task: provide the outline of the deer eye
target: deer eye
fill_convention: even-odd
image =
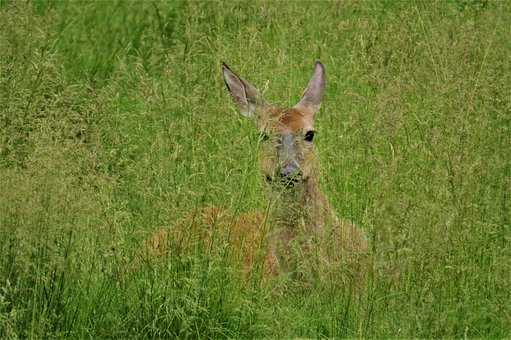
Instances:
[[[312,142],[314,137],[314,131],[310,130],[305,133],[304,140],[308,142]]]

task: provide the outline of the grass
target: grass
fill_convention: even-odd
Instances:
[[[293,337],[509,337],[511,326],[511,96],[511,6],[506,1],[458,0],[428,2],[360,1],[316,2],[158,2],[72,2],[0,0],[0,338],[83,337],[170,337],[217,338]],[[265,208],[257,166],[257,136],[251,124],[236,113],[220,76],[222,60],[264,91],[267,100],[293,106],[306,85],[316,57],[326,65],[328,81],[325,101],[317,119],[317,146],[322,164],[321,184],[339,214],[360,224],[371,236],[377,274],[360,295],[323,281],[308,287],[288,279],[279,293],[256,281],[244,283],[222,257],[210,256],[200,249],[191,257],[174,258],[157,265],[148,264],[132,276],[122,274],[145,238],[160,227],[170,227],[180,218],[200,206],[221,206],[237,213]]]

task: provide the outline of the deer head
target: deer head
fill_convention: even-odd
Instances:
[[[272,187],[278,186],[290,189],[302,186],[313,177],[315,167],[314,138],[314,118],[320,107],[325,87],[325,70],[323,65],[317,60],[313,74],[301,99],[296,105],[290,108],[283,108],[267,103],[257,89],[251,84],[236,74],[224,63],[222,67],[224,80],[231,95],[241,114],[253,120],[261,135],[261,154],[260,161],[262,173],[268,184]]]

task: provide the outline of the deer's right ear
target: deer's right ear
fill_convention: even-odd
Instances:
[[[257,107],[265,105],[265,101],[259,93],[257,89],[245,80],[238,76],[223,62],[222,67],[223,77],[226,85],[231,95],[241,114],[250,118],[254,117]]]

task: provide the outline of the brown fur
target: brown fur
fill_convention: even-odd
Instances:
[[[199,247],[207,253],[213,254],[219,249],[214,249],[224,244],[228,244],[232,263],[241,265],[245,275],[250,275],[255,265],[261,262],[262,268],[266,276],[276,274],[276,262],[267,245],[268,224],[265,215],[261,213],[249,213],[233,216],[229,211],[216,207],[207,207],[190,214],[171,229],[167,228],[157,229],[145,243],[142,252],[139,256],[139,260],[148,261],[169,256],[183,256],[190,255],[195,247]]]
[[[272,207],[268,216],[260,212],[233,216],[230,212],[217,208],[205,208],[188,216],[170,230],[163,229],[156,232],[146,241],[144,254],[150,258],[166,256],[181,256],[189,253],[197,245],[210,252],[215,252],[216,247],[227,245],[231,258],[242,265],[245,273],[250,274],[261,264],[265,276],[271,276],[286,272],[300,273],[304,275],[349,273],[345,276],[361,283],[369,266],[367,239],[364,232],[350,221],[338,219],[327,199],[318,186],[318,167],[313,144],[303,138],[305,132],[313,130],[314,115],[318,111],[325,83],[323,65],[317,61],[314,74],[302,99],[295,107],[285,109],[267,104],[255,88],[245,80],[240,78],[224,65],[224,79],[233,98],[243,114],[254,119],[258,129],[271,136],[270,140],[262,144],[260,159],[261,172],[270,180],[267,186],[268,197]],[[293,186],[282,187],[280,170],[289,159],[281,160],[278,152],[285,134],[288,148],[293,150],[293,160],[299,170],[299,177]]]
[[[278,128],[281,133],[289,131],[290,132],[296,132],[303,129],[305,116],[302,112],[296,109],[291,108],[287,110],[276,110],[276,115],[280,124],[278,124]]]
[[[368,265],[367,257],[368,245],[364,232],[350,221],[338,219],[327,199],[318,187],[316,172],[311,170],[296,201],[290,202],[284,201],[280,202],[285,212],[277,211],[268,216],[260,212],[241,214],[235,217],[228,211],[215,207],[209,207],[192,213],[171,229],[159,229],[146,241],[144,255],[150,258],[158,258],[170,255],[179,256],[190,253],[198,243],[204,250],[215,251],[212,247],[218,246],[223,242],[228,244],[233,262],[242,264],[245,275],[250,277],[256,264],[263,266],[262,272],[267,276],[274,276],[298,266],[308,266],[312,269],[322,268],[325,273],[341,269],[357,282],[362,280]],[[283,115],[273,122],[280,131],[287,129],[297,131],[303,127],[302,121],[304,115],[298,110],[279,110]],[[316,169],[316,159],[313,148],[306,160],[308,168]],[[261,159],[263,171],[272,171],[271,167],[275,167],[275,162],[270,162],[268,170],[268,161],[263,152]],[[320,264],[311,262],[312,258]]]

